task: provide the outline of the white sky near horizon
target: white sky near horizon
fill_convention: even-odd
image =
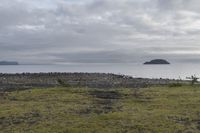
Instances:
[[[1,0],[0,5],[0,60],[15,60],[24,63],[85,63],[126,63],[143,62],[150,59],[161,58],[176,62],[200,62],[200,0],[111,0]]]

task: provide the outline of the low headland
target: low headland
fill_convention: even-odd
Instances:
[[[19,65],[19,63],[15,61],[0,61],[0,65]]]

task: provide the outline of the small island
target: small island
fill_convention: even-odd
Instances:
[[[156,65],[159,64],[157,65],[161,64],[166,65],[171,64],[169,62],[163,59],[155,59],[148,62],[145,62],[144,65]]]
[[[15,61],[0,61],[0,65],[19,65],[19,63]]]

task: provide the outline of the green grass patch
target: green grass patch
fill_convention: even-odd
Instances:
[[[200,132],[200,86],[196,85],[197,86],[176,86],[154,87],[142,89],[102,89],[76,88],[65,87],[45,89],[36,89],[21,91],[11,92],[0,98],[0,133],[80,133],[185,133],[196,133]]]

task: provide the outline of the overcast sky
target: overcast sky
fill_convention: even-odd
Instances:
[[[200,61],[200,0],[1,0],[0,5],[0,60],[15,60],[24,63],[128,63],[141,62],[156,58],[163,58],[171,61],[188,62]]]

